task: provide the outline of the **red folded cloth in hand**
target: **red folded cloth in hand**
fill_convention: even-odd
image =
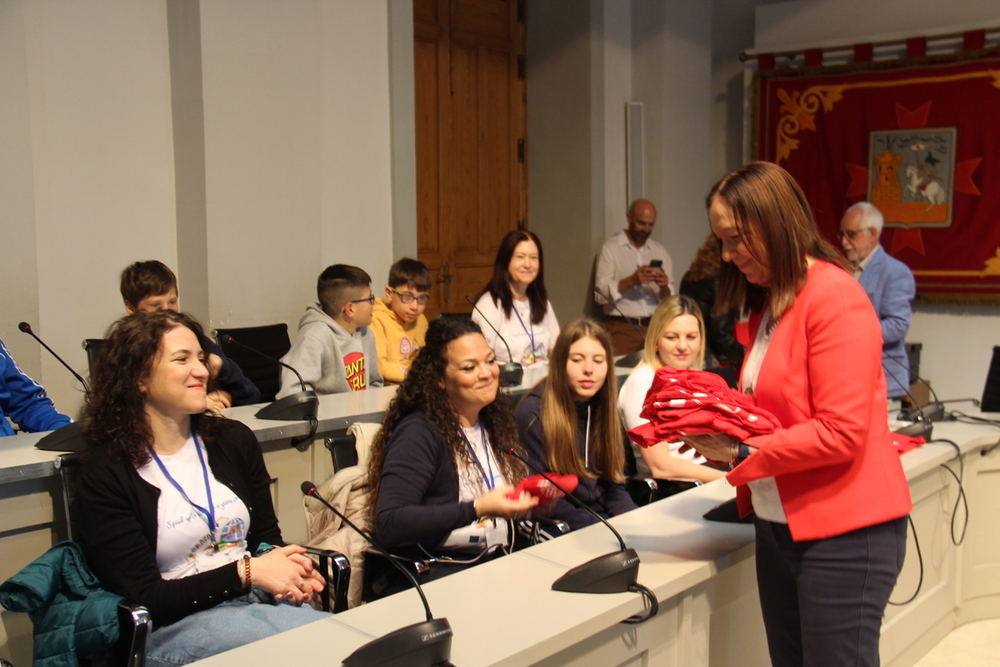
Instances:
[[[778,420],[768,412],[757,407],[751,397],[730,388],[720,376],[709,372],[693,370],[676,370],[669,367],[663,367],[657,370],[640,416],[650,421],[630,430],[628,434],[631,440],[644,447],[649,447],[664,441],[676,440],[683,436],[713,433],[723,433],[742,442],[751,436],[771,433],[780,426]]]
[[[564,498],[565,494],[541,475],[535,474],[522,480],[517,486],[513,492],[506,496],[511,499],[517,499],[523,491],[535,497],[543,504]],[[572,474],[562,475],[550,474],[549,476],[560,486],[568,492],[574,491],[578,484],[578,477]]]

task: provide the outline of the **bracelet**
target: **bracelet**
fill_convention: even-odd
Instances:
[[[248,591],[252,590],[251,561],[251,557],[249,553],[245,553],[242,559],[243,563],[243,582],[244,590]]]

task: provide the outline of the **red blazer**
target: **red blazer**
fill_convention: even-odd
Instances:
[[[912,507],[908,485],[898,455],[892,443],[886,419],[886,382],[881,364],[882,339],[879,321],[865,292],[852,275],[831,264],[817,260],[809,270],[806,283],[775,329],[759,373],[754,391],[757,404],[777,417],[783,427],[769,435],[752,437],[745,444],[759,449],[726,477],[738,490],[739,509],[744,516],[753,509],[748,481],[774,476],[793,538],[797,541],[826,538],[907,515]],[[754,340],[763,314],[754,312],[749,325]]]

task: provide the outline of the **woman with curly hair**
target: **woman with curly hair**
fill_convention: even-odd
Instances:
[[[206,414],[206,339],[199,324],[188,315],[171,311],[131,314],[114,325],[93,371],[85,412],[88,449],[83,457],[77,488],[83,524],[83,544],[90,563],[106,588],[147,607],[155,624],[147,644],[147,665],[174,665],[191,662],[328,616],[301,605],[322,589],[323,581],[299,546],[283,546],[270,494],[270,481],[256,437],[241,423]],[[261,556],[252,555],[272,545],[278,546]]]
[[[433,321],[428,328],[424,345],[384,415],[381,429],[373,442],[369,467],[369,513],[380,543],[397,554],[421,560],[433,556],[439,560],[426,579],[437,578],[499,554],[510,544],[513,533],[507,520],[522,514],[538,503],[532,496],[507,497],[526,472],[520,462],[503,451],[518,442],[512,411],[505,397],[497,397],[499,369],[495,356],[475,322],[466,319],[446,318]],[[370,574],[376,595],[384,595],[408,587],[401,576],[387,569],[383,573]]]
[[[524,365],[547,364],[551,350],[559,333],[559,327],[552,305],[548,300],[544,280],[544,263],[541,242],[535,234],[526,230],[513,230],[502,239],[495,259],[493,275],[489,283],[479,295],[472,318],[482,329],[489,345],[496,352],[499,363],[512,361]],[[492,328],[499,330],[499,336]]]
[[[624,487],[625,446],[617,403],[617,381],[611,365],[612,355],[610,335],[604,327],[591,320],[577,320],[567,325],[559,335],[552,353],[548,378],[540,383],[522,400],[516,412],[518,430],[533,465],[558,474],[575,474],[580,480],[574,495],[604,517],[619,515],[636,507]],[[574,530],[596,522],[592,515],[563,499],[555,502],[550,518],[566,521]]]

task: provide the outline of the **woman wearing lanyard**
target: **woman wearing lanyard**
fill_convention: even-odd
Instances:
[[[879,321],[862,287],[846,269],[844,257],[819,235],[803,192],[788,173],[772,163],[753,162],[723,178],[707,197],[712,230],[721,241],[724,265],[720,274],[718,309],[737,307],[749,312],[753,344],[746,354],[740,388],[779,420],[781,426],[771,434],[751,437],[742,445],[720,435],[692,438],[691,443],[710,460],[731,461],[727,480],[736,486],[741,515],[755,510],[757,580],[770,653],[773,665],[878,665],[882,615],[904,560],[907,516],[911,507],[909,488],[885,420],[886,383],[881,362],[882,341]]]
[[[604,517],[618,515],[636,507],[624,487],[625,444],[617,404],[617,381],[611,367],[612,353],[609,333],[599,324],[590,320],[577,320],[566,326],[559,336],[553,350],[548,378],[539,383],[522,401],[516,411],[518,432],[534,466],[560,474],[576,474],[580,480],[574,495]],[[549,516],[567,522],[573,530],[595,523],[593,516],[564,499],[556,502]]]
[[[503,452],[503,448],[517,443],[517,431],[507,398],[497,396],[499,371],[495,356],[476,324],[467,319],[443,318],[430,323],[424,345],[384,415],[382,427],[373,443],[369,467],[369,510],[377,539],[388,550],[417,560],[438,559],[424,580],[437,578],[505,552],[510,546],[513,533],[506,519],[518,517],[538,503],[529,495],[507,498],[526,471],[517,459]],[[408,587],[408,583],[393,568],[379,567],[377,572],[365,572],[377,597]]]
[[[546,364],[559,332],[559,326],[551,304],[548,300],[544,282],[544,263],[541,243],[536,235],[527,230],[516,230],[507,234],[501,242],[495,261],[492,279],[479,295],[472,318],[483,331],[489,345],[495,351],[499,364],[511,361],[525,365]]]
[[[244,424],[205,414],[208,373],[204,364],[207,342],[198,323],[184,313],[163,311],[126,317],[115,325],[94,368],[85,411],[89,448],[83,457],[78,484],[84,543],[88,559],[106,588],[148,607],[155,626],[147,644],[147,664],[184,664],[328,616],[305,605],[324,584],[299,546],[283,546],[270,495],[270,481],[257,440]],[[259,556],[253,554],[272,545],[279,547]]]

